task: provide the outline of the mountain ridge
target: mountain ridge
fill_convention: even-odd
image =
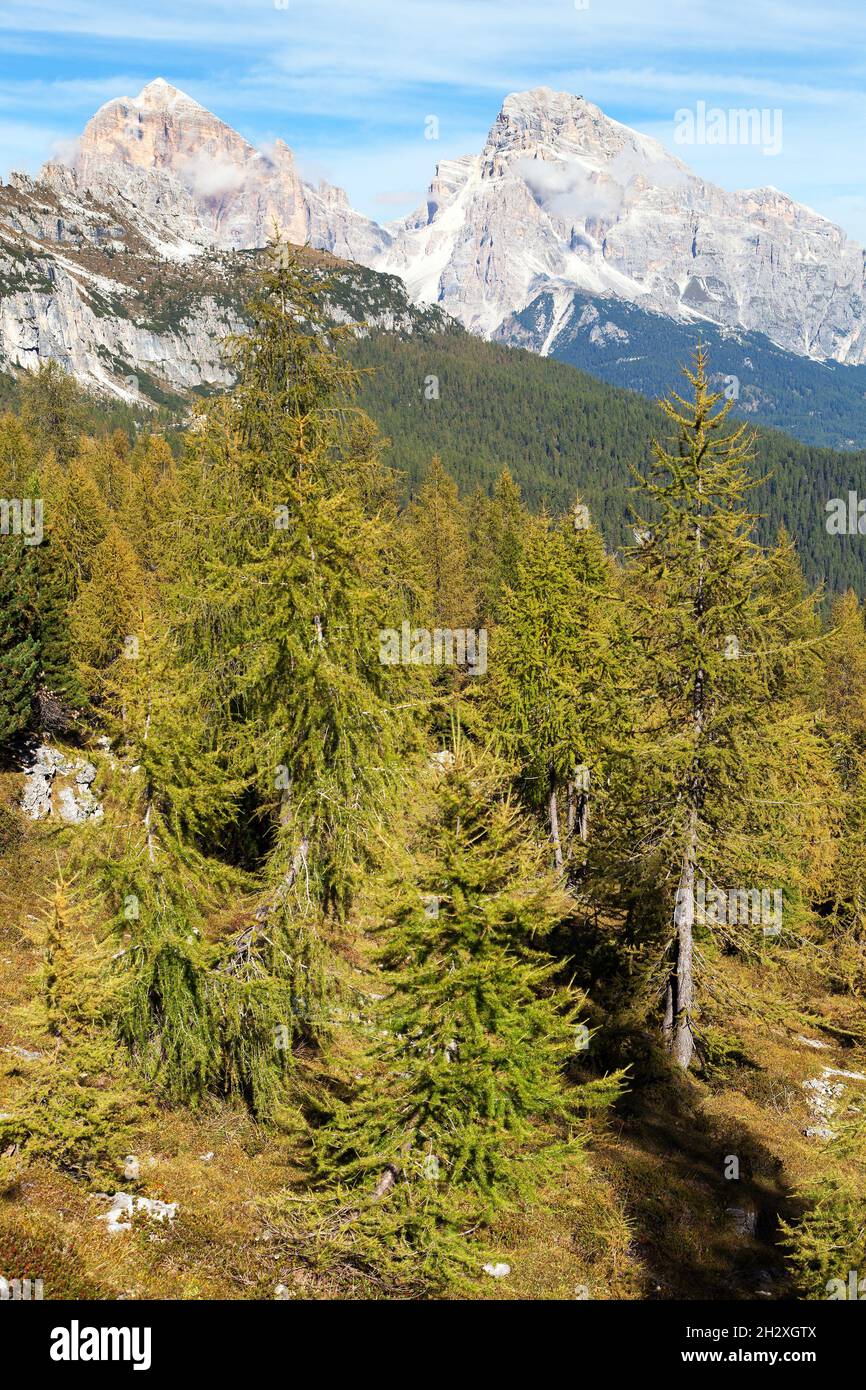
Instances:
[[[665,388],[692,335],[707,338],[721,367],[743,387],[736,408],[752,419],[793,431],[806,442],[850,450],[866,443],[865,366],[858,361],[866,323],[864,300],[833,270],[831,302],[820,309],[832,260],[805,257],[811,239],[844,237],[840,230],[771,187],[728,195],[701,180],[657,141],[615,121],[586,99],[542,88],[507,96],[480,154],[440,161],[426,203],[407,217],[382,228],[353,211],[343,190],[301,179],[291,149],[281,141],[263,153],[182,90],[158,77],[136,96],[106,101],[88,123],[67,163],[51,159],[38,180],[15,174],[0,190],[0,370],[21,370],[53,356],[89,387],[132,401],[228,385],[220,341],[242,325],[242,279],[233,287],[231,258],[265,244],[274,230],[373,273],[400,277],[405,291],[373,290],[373,323],[405,322],[410,299],[419,306],[420,323],[433,310],[488,338],[579,366],[609,382],[652,395]],[[651,210],[700,200],[737,197],[774,227],[793,228],[783,256],[777,232],[767,238],[755,284],[765,305],[776,282],[786,291],[765,327],[744,327],[747,312],[718,313],[721,290],[705,276],[700,227],[687,227],[689,278],[677,277],[650,235],[635,243],[628,226]],[[802,323],[811,311],[831,324],[840,357],[791,350],[791,326],[774,321],[784,310]],[[658,263],[642,285],[631,274],[642,256]],[[863,252],[845,237],[849,262],[862,275]],[[158,280],[160,309],[155,321],[148,307]],[[796,277],[812,279],[811,302]],[[680,208],[677,236],[685,236]]]

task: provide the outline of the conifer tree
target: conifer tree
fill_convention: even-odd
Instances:
[[[406,730],[406,716],[398,711],[408,675],[380,660],[379,630],[400,624],[400,592],[389,555],[393,542],[390,514],[367,509],[377,462],[367,439],[360,483],[350,451],[360,418],[351,401],[357,376],[336,352],[342,335],[327,324],[318,277],[276,248],[251,311],[252,331],[233,346],[238,383],[228,406],[210,410],[181,473],[182,511],[191,513],[182,565],[196,567],[195,578],[178,575],[178,636],[190,658],[213,671],[213,696],[225,717],[244,727],[250,770],[274,840],[269,863],[280,890],[303,905],[344,911],[364,848],[365,816],[381,814],[384,788]]]
[[[569,909],[569,900],[543,862],[544,854],[528,823],[502,789],[502,768],[457,740],[455,760],[435,787],[435,808],[420,846],[413,847],[414,874],[407,865],[388,895],[393,907],[381,930],[381,958],[388,994],[372,1015],[371,1041],[352,1094],[325,1102],[320,1125],[313,1132],[313,1170],[320,1184],[336,1185],[336,1195],[324,1194],[294,1232],[299,1252],[332,1268],[348,1267],[378,1276],[396,1287],[440,1286],[462,1273],[481,1271],[486,1226],[496,1214],[531,1196],[583,1142],[578,1110],[608,1103],[621,1089],[620,1075],[580,1084],[565,1078],[576,1057],[579,1000],[553,982],[558,965],[544,951],[544,937]]]
[[[14,415],[8,413],[0,417],[0,496],[7,499],[25,496],[31,479],[35,476],[37,465],[37,451],[33,442],[20,420]]]
[[[210,403],[192,435],[178,473],[163,568],[155,686],[123,703],[148,725],[147,748],[136,760],[143,768],[144,853],[155,869],[155,886],[132,937],[134,1007],[129,1032],[141,1056],[153,1045],[161,1071],[187,1095],[214,1085],[257,1094],[257,1108],[271,1104],[294,1037],[327,1025],[326,988],[336,987],[326,918],[342,919],[388,807],[388,794],[407,735],[406,695],[413,673],[381,663],[379,631],[399,623],[401,587],[393,571],[391,490],[370,430],[351,402],[357,376],[336,353],[341,334],[327,323],[318,276],[276,248],[250,311],[251,331],[232,345],[237,384],[230,397]],[[210,954],[183,938],[183,919],[202,920],[202,884],[221,842],[240,851],[232,868],[245,872],[245,888],[254,895],[243,930]],[[187,739],[179,727],[190,704],[195,713]],[[275,1054],[275,1019],[281,1023],[282,1057]],[[191,900],[173,885],[179,877]]]
[[[175,512],[177,505],[176,472],[173,456],[165,440],[157,436],[148,436],[137,444],[130,461],[130,475],[118,514],[118,522],[126,538],[135,550],[146,576],[161,576],[168,573],[170,566],[170,552],[175,540]]]
[[[829,921],[836,930],[836,968],[850,990],[860,993],[866,984],[866,629],[863,608],[852,590],[834,600],[831,625],[824,651],[824,692],[829,747],[838,779],[841,817],[838,866],[832,881]]]
[[[780,639],[779,651],[771,658],[776,669],[769,683],[771,698],[797,699],[805,710],[819,708],[822,702],[821,678],[822,672],[822,625],[819,607],[823,594],[807,585],[795,544],[786,527],[781,527],[775,545],[767,553],[763,586],[776,616]]]
[[[9,741],[30,726],[38,682],[39,660],[39,645],[34,631],[37,599],[34,547],[26,545],[23,537],[11,534],[0,536],[0,748],[5,748]]]
[[[115,662],[130,656],[135,650],[136,634],[141,625],[144,605],[143,579],[135,554],[116,526],[112,525],[106,537],[94,550],[90,564],[90,578],[81,588],[71,610],[71,631],[84,682],[92,695],[100,693],[105,671]]]
[[[40,364],[36,371],[24,375],[21,385],[21,414],[23,425],[35,443],[40,455],[52,453],[61,464],[65,464],[73,457],[83,426],[82,393],[73,377],[65,372],[56,361],[50,360]]]
[[[465,628],[472,625],[477,607],[477,594],[471,574],[468,519],[455,482],[446,471],[438,457],[434,457],[426,478],[408,512],[407,518],[413,545],[423,564],[426,582],[426,616],[431,627]]]
[[[675,393],[661,405],[676,434],[671,445],[654,442],[651,472],[638,480],[651,513],[637,518],[633,600],[637,611],[636,632],[647,661],[639,676],[646,689],[647,720],[632,791],[638,811],[629,828],[629,839],[642,853],[624,852],[625,877],[647,875],[635,892],[644,909],[659,901],[673,917],[672,956],[666,984],[665,1032],[676,1064],[687,1068],[694,1050],[696,889],[700,886],[760,886],[792,892],[818,865],[806,844],[820,845],[829,834],[832,775],[812,717],[773,695],[802,596],[784,596],[767,581],[767,562],[752,536],[756,518],[748,509],[752,439],[744,426],[724,431],[731,404],[709,388],[706,350],[698,346],[693,368],[684,372],[694,395],[687,400]]]
[[[0,1145],[16,1150],[22,1166],[35,1159],[46,1160],[76,1176],[114,1180],[117,1161],[128,1149],[131,1129],[148,1104],[127,1074],[112,1025],[119,987],[109,968],[110,942],[96,939],[86,919],[86,906],[73,902],[74,885],[59,875],[48,900],[43,931],[39,932],[42,957],[35,1000],[24,1013],[36,1036],[45,1035],[47,1044],[15,1067],[22,1074],[16,1083],[14,1112],[0,1115]]]
[[[491,496],[487,496],[478,488],[469,505],[471,571],[478,586],[478,616],[481,623],[490,624],[495,620],[500,595],[506,586],[515,587],[518,561],[521,553],[522,536],[529,523],[529,515],[522,501],[520,488],[506,467],[497,479]]]
[[[51,476],[50,507],[53,518],[53,542],[62,554],[71,579],[73,599],[79,584],[89,578],[93,556],[98,546],[106,539],[111,523],[111,513],[101,494],[97,483],[85,462],[75,459],[64,474]]]
[[[558,869],[580,841],[587,842],[591,779],[603,782],[602,759],[617,722],[616,646],[608,584],[608,566],[601,542],[579,502],[564,525],[552,526],[546,518],[526,528],[512,586],[504,588],[499,599],[499,624],[494,634],[485,703],[496,743],[514,765],[524,801],[544,815]]]

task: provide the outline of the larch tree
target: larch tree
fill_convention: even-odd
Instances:
[[[516,780],[525,803],[540,812],[547,824],[556,868],[561,868],[588,835],[591,778],[603,779],[601,761],[617,721],[616,645],[609,590],[610,571],[601,540],[579,501],[572,515],[555,527],[545,517],[526,528],[512,586],[504,587],[498,601],[499,621],[493,634],[489,680],[482,696],[494,742],[515,769]]]
[[[37,579],[35,548],[25,544],[24,537],[12,533],[0,536],[0,750],[31,726],[38,683],[40,651],[36,633]]]
[[[183,863],[199,921],[202,904],[194,853],[216,856],[223,841],[223,868],[244,873],[248,921],[211,958],[182,936],[183,896],[165,888],[132,934],[140,941],[132,1034],[140,1052],[155,1034],[168,1071],[186,1092],[215,1083],[256,1096],[257,1112],[271,1103],[293,1039],[326,1030],[338,966],[332,944],[389,809],[389,788],[399,769],[410,717],[402,705],[413,674],[381,662],[379,632],[399,619],[400,591],[391,556],[393,513],[389,480],[369,425],[352,403],[357,376],[338,353],[342,333],[329,325],[318,270],[276,247],[249,311],[251,330],[231,345],[237,386],[202,412],[177,472],[166,544],[151,677],[141,668],[135,706],[141,752],[146,859],[153,854],[159,883],[169,885]],[[171,1029],[165,1031],[159,998],[171,998]],[[183,737],[183,705],[192,706],[187,737]],[[152,982],[165,969],[165,987]]]
[[[426,477],[407,513],[413,547],[423,563],[425,578],[427,619],[432,627],[466,628],[473,624],[477,606],[477,595],[471,572],[468,517],[456,485],[438,457],[434,457]]]
[[[688,1068],[695,1046],[695,930],[708,925],[695,903],[699,886],[717,887],[730,874],[737,886],[757,883],[774,893],[781,876],[787,895],[807,874],[821,874],[820,847],[828,833],[832,775],[813,716],[779,687],[785,649],[803,642],[794,619],[802,597],[768,583],[767,559],[754,537],[756,518],[748,506],[753,439],[745,426],[725,429],[732,403],[709,387],[706,349],[697,347],[692,368],[683,371],[693,393],[687,400],[675,392],[661,404],[674,433],[669,443],[654,442],[650,471],[638,480],[648,515],[636,517],[632,599],[636,612],[635,631],[646,661],[640,672],[645,708],[643,739],[635,764],[633,795],[637,813],[630,826],[632,845],[622,869],[624,882],[637,873],[636,895],[662,904],[674,923],[665,988],[664,1031],[675,1063]]]
[[[456,1277],[481,1270],[486,1227],[496,1214],[532,1197],[585,1142],[580,1111],[609,1103],[621,1090],[622,1074],[586,1081],[568,1075],[581,1048],[580,998],[554,981],[559,965],[544,949],[545,937],[570,909],[570,900],[544,859],[546,854],[530,822],[504,789],[503,769],[487,754],[475,752],[458,736],[452,765],[435,779],[432,813],[408,864],[390,890],[391,909],[379,932],[384,997],[372,1011],[370,1040],[349,1093],[326,1097],[312,1133],[313,1170],[320,1197],[291,1227],[298,1253],[326,1267],[371,1271],[405,1289],[446,1286]]]

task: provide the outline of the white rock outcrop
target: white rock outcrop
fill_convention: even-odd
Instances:
[[[802,1084],[805,1091],[812,1121],[805,1131],[806,1136],[829,1141],[836,1137],[831,1122],[840,1109],[842,1100],[847,1089],[845,1081],[866,1082],[866,1074],[824,1066],[820,1075],[806,1080]]]
[[[42,745],[36,749],[33,762],[27,770],[21,804],[22,812],[32,820],[56,818],[70,824],[81,824],[88,821],[99,821],[104,814],[102,805],[91,789],[97,775],[96,767],[85,759],[69,759],[59,750],[48,745]]]
[[[178,1203],[167,1203],[161,1200],[120,1192],[106,1199],[111,1203],[109,1210],[96,1219],[105,1222],[108,1233],[114,1234],[131,1231],[135,1217],[139,1215],[148,1220],[171,1225],[175,1220],[178,1210]]]

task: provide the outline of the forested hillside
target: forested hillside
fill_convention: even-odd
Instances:
[[[424,475],[431,453],[437,453],[463,490],[490,489],[503,466],[510,470],[530,507],[563,510],[576,489],[585,496],[609,545],[618,548],[631,542],[631,469],[644,466],[650,437],[662,427],[657,406],[637,394],[608,386],[566,364],[462,334],[403,339],[376,333],[351,348],[354,362],[374,370],[361,387],[361,399],[391,442],[389,461],[405,473],[412,490]],[[757,534],[768,543],[783,525],[795,536],[808,577],[840,592],[853,585],[861,595],[866,585],[866,555],[862,537],[827,534],[827,500],[865,491],[866,453],[841,452],[804,444],[775,430],[757,429],[757,475],[766,480],[753,492],[753,507],[761,516]],[[685,347],[678,361],[689,360]]]
[[[781,430],[806,443],[846,450],[861,446],[866,434],[866,366],[820,361],[785,350],[762,333],[720,327],[711,321],[678,322],[617,299],[575,294],[567,316],[563,316],[552,293],[544,290],[523,309],[511,316],[496,335],[499,340],[538,351],[544,344],[546,354],[588,372],[599,379],[655,399],[661,395],[700,333],[709,348],[717,381],[735,399],[733,413],[754,423]]]
[[[632,543],[632,469],[644,466],[648,440],[662,425],[657,406],[634,392],[613,387],[572,366],[473,337],[435,312],[410,314],[404,293],[395,291],[396,279],[354,267],[346,279],[344,263],[317,253],[302,252],[303,261],[329,277],[329,312],[347,322],[388,324],[345,339],[345,354],[362,371],[358,398],[388,440],[387,462],[398,473],[397,486],[401,499],[416,493],[435,453],[466,494],[478,487],[489,494],[503,467],[509,469],[530,509],[564,510],[576,489],[585,496],[608,546],[618,550]],[[796,539],[805,574],[831,592],[866,591],[866,555],[861,534],[828,534],[828,501],[864,493],[866,454],[809,446],[782,432],[759,428],[756,472],[762,480],[753,495],[759,538],[769,544],[783,525]],[[132,437],[137,430],[159,431],[177,454],[193,398],[168,394],[160,408],[133,405],[69,389],[79,427],[102,434],[120,428]],[[250,294],[259,254],[238,255],[232,293],[241,311],[243,294]],[[21,381],[0,375],[0,407],[20,410]],[[691,337],[668,360],[672,376],[698,339]],[[665,377],[658,371],[653,380],[663,395]]]
[[[198,404],[176,449],[160,431],[92,431],[76,389],[52,367],[26,380],[0,423],[0,487],[7,504],[0,547],[0,942],[5,960],[0,1017],[0,1248],[3,1268],[39,1269],[49,1298],[824,1298],[863,1263],[866,1190],[866,623],[857,591],[822,602],[782,521],[803,538],[810,565],[843,582],[858,540],[824,531],[824,496],[844,495],[838,458],[733,421],[701,348],[658,409],[555,364],[451,334],[361,338],[332,322],[319,274],[276,247],[248,308],[249,331],[229,344],[235,386]]]

